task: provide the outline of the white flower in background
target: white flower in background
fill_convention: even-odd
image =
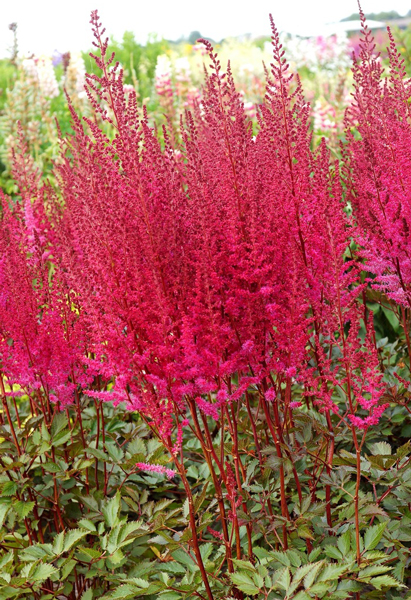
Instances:
[[[155,86],[157,93],[161,96],[172,97],[173,93],[171,84],[172,70],[172,66],[170,61],[168,57],[164,54],[158,56],[155,71]]]
[[[69,64],[67,68],[65,80],[65,85],[70,95],[76,94],[79,99],[86,98],[86,93],[84,89],[85,81],[86,69],[84,61],[80,53],[74,53],[70,55]]]
[[[135,89],[133,85],[129,84],[124,84],[123,86],[123,90],[126,97],[126,98],[130,98],[129,97],[132,92],[135,92]]]
[[[155,75],[156,79],[171,78],[172,71],[172,67],[171,62],[167,55],[163,54],[157,57],[157,61],[155,69]]]
[[[36,59],[32,58],[27,58],[22,60],[22,66],[27,76],[34,79],[38,80],[38,74],[37,70]]]
[[[314,72],[325,70],[333,72],[349,68],[351,64],[350,53],[350,49],[347,34],[343,34],[333,35],[326,37],[321,36],[308,38],[302,38],[298,36],[288,36],[283,34],[281,37],[281,42],[286,50],[286,54],[287,60],[294,63],[297,69],[305,67]],[[270,51],[271,45],[267,41],[265,51]]]
[[[24,59],[22,63],[23,68],[29,78],[31,78],[38,82],[42,94],[46,97],[53,98],[59,95],[59,89],[51,57],[40,56],[39,57],[35,57]]]
[[[247,77],[254,74],[254,66],[251,64],[247,63],[243,63],[239,68],[239,76],[242,77]]]
[[[190,82],[191,69],[189,61],[187,57],[180,57],[175,60],[175,70],[176,80],[179,81]]]

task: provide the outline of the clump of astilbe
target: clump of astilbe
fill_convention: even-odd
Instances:
[[[410,308],[411,289],[410,232],[411,221],[410,202],[411,165],[409,151],[411,140],[411,131],[409,103],[411,95],[410,81],[406,79],[404,62],[396,48],[392,33],[388,30],[390,42],[388,50],[390,62],[390,72],[385,76],[378,56],[375,52],[374,40],[361,12],[363,29],[359,57],[354,62],[353,72],[355,89],[352,104],[348,109],[346,118],[347,134],[347,147],[345,153],[347,187],[358,226],[359,240],[362,247],[361,254],[366,259],[366,269],[375,275],[374,285],[385,293],[388,297],[406,309]],[[409,325],[405,324],[403,311],[403,322],[406,329]]]
[[[53,376],[61,370],[69,383],[79,382],[83,394],[99,400],[126,401],[128,409],[137,411],[167,451],[175,469],[140,461],[139,470],[180,476],[187,496],[193,550],[208,597],[213,598],[199,546],[194,501],[187,477],[184,449],[185,430],[194,436],[209,469],[218,504],[211,532],[221,528],[221,550],[227,571],[234,572],[233,556],[253,559],[253,503],[247,484],[248,453],[240,446],[238,421],[241,410],[248,415],[261,474],[265,471],[262,445],[274,444],[279,474],[276,492],[277,507],[267,502],[271,525],[281,548],[287,549],[291,539],[291,505],[302,507],[305,481],[297,471],[295,456],[304,457],[312,499],[319,484],[318,465],[304,454],[300,443],[294,443],[294,412],[304,398],[308,407],[327,413],[328,434],[325,465],[330,474],[333,456],[333,413],[351,428],[358,462],[367,429],[377,421],[384,407],[378,406],[383,391],[370,318],[365,341],[359,335],[363,307],[357,301],[362,290],[357,264],[344,260],[352,231],[342,205],[338,168],[332,164],[324,142],[315,153],[311,150],[310,110],[303,96],[301,84],[290,75],[276,29],[272,23],[273,57],[265,101],[259,115],[259,130],[255,138],[229,65],[225,73],[210,43],[203,41],[211,61],[200,105],[181,120],[181,155],[179,160],[165,130],[161,146],[145,115],[141,120],[135,92],[125,95],[121,68],[107,54],[107,45],[96,11],[91,20],[99,54],[93,57],[102,74],[87,77],[86,92],[97,119],[80,119],[71,105],[73,135],[67,141],[67,153],[57,168],[62,200],[42,214],[34,180],[29,194],[23,175],[15,172],[24,192],[20,218],[27,240],[24,252],[9,251],[26,262],[24,301],[30,308],[32,336],[38,335],[39,299],[29,283],[38,278],[46,314],[54,315],[53,331],[60,331],[65,292],[67,314],[64,319],[67,331],[49,338],[56,344],[69,344],[62,364],[49,369]],[[89,379],[66,374],[75,364],[86,365],[87,376],[98,375],[99,384],[88,390]],[[51,289],[47,283],[44,251],[52,251],[55,273]],[[107,120],[116,133],[110,141],[97,123]],[[327,526],[332,529],[330,486],[326,490]],[[343,409],[335,402],[336,388],[346,393],[347,403]],[[357,559],[359,555],[358,493],[356,497]],[[364,430],[363,442],[358,442],[355,425]],[[36,250],[41,247],[42,261],[32,262]],[[79,342],[67,335],[77,327]],[[288,460],[293,481],[283,466]],[[282,521],[272,523],[278,510]],[[311,532],[305,539],[309,552]],[[245,543],[240,527],[245,522]],[[358,415],[359,406],[369,414]]]
[[[61,409],[74,402],[77,384],[86,385],[86,379],[78,357],[84,349],[81,345],[82,337],[75,314],[70,308],[70,292],[61,287],[59,280],[53,281],[50,259],[52,253],[51,234],[45,208],[47,204],[47,190],[40,185],[40,178],[26,147],[20,139],[21,149],[14,154],[13,175],[21,194],[21,202],[13,203],[3,196],[1,200],[2,210],[0,241],[1,254],[0,273],[2,289],[0,299],[0,365],[2,385],[7,387],[6,396],[20,397],[26,395],[31,397],[35,414],[46,407],[50,416],[51,402]]]

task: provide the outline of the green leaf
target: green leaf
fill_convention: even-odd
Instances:
[[[0,573],[1,573],[4,567],[10,563],[12,563],[14,556],[13,551],[10,551],[10,552],[2,556],[0,560]]]
[[[50,564],[40,563],[31,575],[30,578],[33,581],[40,582],[44,581],[50,577],[58,572],[58,570]]]
[[[60,555],[63,551],[64,537],[65,535],[63,530],[62,532],[55,536],[53,544],[53,554]]]
[[[290,586],[291,582],[291,578],[290,571],[287,567],[285,568],[280,570],[275,582],[276,586],[278,586],[287,591]]]
[[[34,501],[28,502],[19,500],[13,503],[13,508],[21,519],[24,519],[33,509],[35,505]]]
[[[18,487],[17,483],[13,481],[8,481],[3,484],[2,483],[1,491],[1,495],[4,496],[11,496],[15,495],[16,491],[17,491]]]
[[[311,596],[309,596],[307,592],[303,591],[299,591],[294,597],[293,595],[293,600],[312,600]]]
[[[121,549],[117,549],[113,554],[111,554],[109,558],[112,564],[113,563],[115,565],[120,563],[124,558],[124,555]]]
[[[240,569],[247,570],[252,572],[255,573],[256,571],[255,567],[253,566],[251,562],[238,559],[232,559],[232,562]]]
[[[170,561],[168,562],[162,563],[158,565],[160,572],[164,571],[176,574],[185,574],[187,571],[185,567],[175,561]]]
[[[119,492],[117,492],[116,495],[111,498],[105,505],[102,510],[103,515],[106,523],[108,527],[112,528],[117,524],[121,506],[121,497]]]
[[[78,546],[76,550],[81,553],[84,554],[94,560],[95,559],[99,558],[102,554],[102,552],[94,548],[81,546]]]
[[[81,600],[93,600],[93,592],[92,588],[90,588],[84,592],[81,597]]]
[[[57,447],[58,447],[69,441],[71,438],[71,432],[69,431],[61,431],[53,438],[52,442],[52,446]]]
[[[376,565],[371,565],[361,570],[358,574],[358,578],[361,579],[367,579],[373,576],[379,575],[386,572],[391,570],[393,568],[388,566],[375,564]]]
[[[337,560],[341,560],[342,559],[342,555],[339,549],[334,546],[330,545],[326,545],[324,550],[325,554],[331,558],[333,558]]]
[[[42,465],[45,470],[46,471],[52,473],[56,473],[62,470],[61,469],[56,463],[52,462],[47,462]]]
[[[312,564],[308,563],[308,564],[302,566],[298,568],[294,575],[293,580],[293,584],[299,583],[311,570],[315,565],[316,564]]]
[[[347,571],[348,566],[346,565],[327,564],[325,568],[321,573],[317,579],[317,582],[333,581],[337,581],[341,575]]]
[[[350,550],[350,546],[351,536],[350,532],[348,529],[343,535],[338,538],[337,543],[338,549],[340,550],[341,554],[343,557],[347,555]]]
[[[70,559],[62,566],[61,579],[62,580],[66,579],[70,574],[76,565],[77,561]]]
[[[306,589],[310,588],[313,584],[319,571],[322,567],[324,565],[324,561],[320,561],[314,565],[312,570],[305,576],[304,581],[304,586]]]
[[[87,530],[77,529],[73,529],[75,530],[71,530],[66,534],[64,542],[64,552],[68,552],[73,546],[78,541],[84,537],[89,533]]]
[[[308,525],[299,525],[297,528],[297,533],[300,538],[313,540],[314,538],[313,534]]]
[[[382,587],[395,587],[397,588],[406,587],[398,581],[393,577],[389,575],[381,575],[383,576],[376,577],[371,579],[370,582],[373,586],[380,590],[381,590]]]
[[[140,591],[138,587],[130,584],[125,584],[118,587],[112,592],[108,595],[103,596],[100,600],[130,600],[135,598],[136,594]]]
[[[91,520],[87,519],[81,519],[78,523],[83,529],[87,529],[91,532],[96,532],[97,530],[95,525]]]
[[[380,541],[383,535],[385,529],[387,525],[387,522],[383,522],[367,529],[367,530],[364,536],[364,546],[366,550],[371,550],[375,548]]]
[[[146,589],[150,586],[150,583],[147,581],[141,578],[137,577],[133,577],[128,581],[134,585],[138,586],[139,588]]]
[[[19,553],[19,558],[24,561],[36,561],[53,555],[53,550],[51,544],[38,544],[26,547],[23,551]]]
[[[270,553],[270,557],[271,557],[279,562],[283,565],[286,566],[291,566],[291,562],[289,558],[285,552],[279,551],[274,551]]]
[[[380,455],[385,456],[391,455],[392,453],[391,445],[384,441],[381,442],[378,442],[371,445],[370,449],[373,455],[376,456]]]
[[[186,565],[186,566],[191,567],[195,566],[195,564],[191,557],[182,550],[177,550],[172,553],[172,557],[179,563]]]
[[[7,514],[10,508],[10,505],[8,504],[0,504],[0,528],[2,528],[6,519]]]
[[[51,435],[54,436],[60,432],[62,430],[68,425],[68,422],[67,417],[65,412],[57,412],[54,416],[51,426]]]
[[[195,494],[197,495],[194,497],[194,509],[195,513],[197,513],[201,507],[205,500],[209,481],[206,481],[206,482],[200,495]]]
[[[251,577],[244,573],[231,573],[230,577],[234,585],[241,591],[249,595],[255,595],[259,593],[260,589],[256,586]]]

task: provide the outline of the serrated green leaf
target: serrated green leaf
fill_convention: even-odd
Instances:
[[[132,583],[132,584],[137,586],[140,588],[145,589],[149,588],[150,584],[149,582],[141,578],[137,577],[132,577],[134,578],[130,578],[128,582]]]
[[[239,590],[249,595],[254,595],[259,594],[260,590],[255,584],[249,575],[245,573],[240,572],[238,573],[234,573],[230,574],[231,581]]]
[[[380,575],[382,576],[371,578],[370,582],[373,586],[380,590],[384,587],[390,587],[401,588],[401,587],[405,588],[406,586],[402,584],[393,577],[389,575]]]
[[[61,580],[63,580],[67,578],[69,574],[70,574],[76,565],[78,561],[71,559],[64,563],[64,564],[61,568]]]
[[[341,575],[347,571],[348,566],[346,565],[327,564],[324,569],[317,578],[315,582],[337,581]]]
[[[0,504],[0,528],[2,528],[6,519],[8,511],[9,511],[10,507],[11,506],[7,504]]]
[[[93,600],[93,592],[92,588],[89,588],[89,589],[85,591],[81,597],[81,600]]]
[[[309,563],[307,564],[302,566],[297,569],[294,575],[293,580],[293,584],[295,583],[299,583],[309,572],[314,566],[315,568],[315,564],[311,564]]]
[[[64,532],[60,532],[59,534],[55,536],[53,544],[53,553],[57,555],[59,555],[63,552],[64,536],[65,536]]]
[[[121,549],[117,549],[114,553],[111,554],[109,558],[111,563],[115,565],[120,563],[124,558],[124,555]]]
[[[57,464],[54,462],[48,461],[50,462],[43,463],[42,466],[44,469],[46,471],[50,473],[56,473],[60,471],[61,469],[58,464]]]
[[[365,550],[372,550],[377,546],[381,539],[383,535],[385,529],[387,525],[387,522],[383,522],[367,529],[364,536],[364,544]]]
[[[94,560],[95,559],[99,558],[102,554],[102,552],[94,548],[81,546],[78,546],[76,550],[81,553],[84,554]]]
[[[96,532],[97,530],[95,525],[91,520],[87,519],[81,519],[78,523],[79,526],[81,526],[81,528],[89,530],[91,532]]]
[[[342,555],[339,549],[334,546],[330,545],[326,545],[324,551],[327,556],[328,556],[337,560],[341,560],[342,559]]]
[[[304,591],[299,591],[294,597],[293,595],[293,600],[312,600],[312,598],[308,593]]]
[[[273,551],[267,554],[267,558],[272,561],[276,561],[278,562],[284,566],[291,566],[291,564],[290,560],[286,554],[285,552],[279,551]]]
[[[176,561],[168,561],[170,562],[160,563],[158,566],[159,571],[162,572],[164,571],[176,574],[185,574],[187,571],[187,569]]]
[[[316,578],[318,573],[323,566],[324,565],[324,561],[320,561],[320,562],[314,564],[313,567],[309,573],[305,576],[304,581],[304,585],[305,589],[306,589],[310,588],[313,584]]]
[[[36,566],[33,572],[30,576],[31,581],[40,582],[44,581],[49,578],[54,574],[58,573],[58,569],[50,564],[41,563]]]
[[[246,570],[250,571],[254,573],[256,572],[256,568],[254,566],[251,562],[233,558],[232,561],[240,570]],[[212,544],[210,544],[211,546],[212,548]]]
[[[15,502],[12,505],[18,516],[23,519],[28,516],[28,515],[33,509],[35,505],[35,502],[31,501],[32,502],[27,502],[19,500]]]
[[[178,563],[183,564],[189,567],[192,567],[197,568],[194,562],[188,554],[187,554],[182,550],[177,550],[172,553],[172,556]]]
[[[337,543],[338,548],[341,553],[342,557],[346,556],[350,550],[350,544],[351,538],[350,531],[348,531],[338,538]]]
[[[294,550],[290,549],[286,552],[290,560],[292,566],[297,567],[301,566],[301,558],[298,552]]]
[[[76,543],[77,542],[88,534],[88,530],[78,529],[74,529],[67,532],[65,538],[64,543],[64,547],[63,551],[68,552]]]
[[[386,572],[391,570],[393,568],[385,565],[381,565],[375,564],[377,565],[371,565],[361,570],[358,574],[358,578],[360,579],[364,579],[369,578],[373,576],[379,575]]]
[[[4,496],[11,496],[15,495],[16,491],[17,491],[18,487],[17,483],[13,481],[8,481],[1,485],[1,495]]]
[[[137,593],[141,590],[139,588],[133,585],[129,584],[126,584],[118,586],[114,591],[109,594],[102,597],[101,600],[130,600],[135,598]]]
[[[121,497],[118,491],[105,505],[102,510],[103,515],[106,523],[108,527],[112,528],[117,524],[121,506]]]
[[[382,455],[383,456],[387,456],[392,454],[392,450],[391,445],[384,441],[382,441],[372,444],[370,448],[371,451],[374,456]]]
[[[0,559],[0,574],[4,568],[4,567],[9,564],[13,562],[14,556],[13,551],[11,551],[6,554],[3,555]]]
[[[38,544],[26,547],[24,550],[19,553],[19,558],[24,561],[36,561],[40,559],[44,559],[45,557],[49,557],[53,555],[53,548],[51,544]]]
[[[290,571],[288,567],[286,567],[277,572],[276,576],[275,581],[276,586],[281,588],[286,591],[287,591],[290,586],[291,582],[291,576]]]

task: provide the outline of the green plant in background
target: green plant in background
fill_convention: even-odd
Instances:
[[[33,59],[26,59],[18,66],[13,87],[8,90],[6,100],[0,118],[0,136],[1,142],[0,158],[3,169],[0,182],[3,188],[9,193],[14,192],[14,186],[10,178],[12,154],[20,129],[36,166],[45,177],[50,176],[52,170],[53,162],[57,157],[59,152],[57,118],[62,125],[69,120],[69,113],[64,99],[60,91],[51,62],[44,59],[43,71]]]
[[[141,100],[152,97],[153,92],[153,87],[152,85],[158,56],[170,51],[170,44],[165,40],[159,39],[154,35],[150,36],[145,45],[138,43],[133,32],[126,31],[121,41],[111,39],[108,46],[108,52],[114,52],[116,59],[121,65],[124,70],[124,81],[126,84],[133,85],[138,93]],[[86,52],[82,54],[86,65],[87,72],[97,74],[96,67],[94,61],[90,58],[89,53]]]

